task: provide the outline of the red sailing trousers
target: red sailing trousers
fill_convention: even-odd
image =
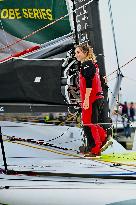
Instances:
[[[99,99],[97,99],[94,103],[90,103],[89,108],[89,109],[84,110],[86,109],[82,108],[82,122],[85,127],[89,128],[90,132],[85,132],[87,139],[90,138],[88,141],[89,141],[90,152],[97,155],[100,154],[100,150],[102,146],[106,141],[107,134],[105,130],[98,124],[99,112]],[[85,130],[87,130],[86,128]]]

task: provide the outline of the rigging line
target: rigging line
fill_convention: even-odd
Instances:
[[[12,43],[7,45],[7,46],[0,48],[0,51],[10,47],[24,40],[25,40],[30,37],[43,30],[47,28],[61,20],[65,18],[66,17],[67,17],[71,14],[77,11],[85,6],[86,6],[94,1],[95,0],[90,0],[90,1],[86,3],[80,7],[76,9],[61,17],[50,23],[45,26],[41,27],[41,28],[36,30],[29,34],[23,37],[23,38],[16,41]]]
[[[50,142],[57,139],[61,137],[65,134],[68,133],[66,132],[70,129],[70,125],[66,130],[67,131],[65,131],[60,135],[47,141],[48,142]],[[76,116],[78,112],[76,112],[72,117],[75,117]],[[67,119],[71,119],[71,117],[69,118]],[[63,123],[58,124],[61,125]],[[73,120],[74,122],[74,119]]]
[[[111,2],[112,1],[108,0],[108,4],[109,8],[110,18],[112,30],[113,37],[115,50],[116,57],[118,69],[118,73],[121,73],[120,69],[119,62],[118,54],[116,41],[115,32],[114,26],[113,17],[111,6]]]
[[[107,78],[112,75],[118,71],[118,69],[115,70],[111,73],[105,76],[107,77]],[[120,68],[121,68],[121,67],[120,66]]]
[[[12,136],[4,135],[1,137],[5,137],[3,139],[3,141],[11,142],[10,141],[14,143],[14,142],[18,141],[21,142],[19,141],[23,142],[30,143],[38,145],[48,146],[53,148],[57,148],[63,150],[78,152],[79,150],[71,148],[63,147],[61,145],[61,147],[57,145],[49,143],[48,144],[49,140],[47,141],[41,140],[37,140],[37,141],[33,139],[27,138],[28,139]],[[81,138],[79,139],[72,140],[68,142],[68,141],[66,142],[62,142],[66,144],[68,144],[66,143],[77,141],[82,140]],[[62,135],[53,139],[52,140],[58,139],[58,138],[62,136]],[[59,143],[57,144],[61,144],[63,143]]]
[[[136,56],[134,57],[121,66],[118,68],[122,69],[122,68],[127,66],[125,65],[127,65],[132,62],[132,61],[136,59]],[[111,73],[106,76],[107,77],[111,76],[113,74],[119,70],[117,69],[115,70]]]
[[[119,68],[122,68],[124,67],[131,62],[136,59],[136,56],[131,59],[126,63]]]
[[[112,1],[108,0],[109,11],[110,15],[111,24],[113,37],[115,50],[116,57],[118,69],[117,70],[117,75],[119,80],[120,78],[121,74],[122,75],[119,64],[119,60],[118,56],[117,45],[116,41],[115,32],[113,18],[112,10],[111,6],[111,2]],[[119,99],[120,95],[119,97],[119,91],[118,94],[118,101]],[[118,111],[119,107],[117,104],[117,109]]]

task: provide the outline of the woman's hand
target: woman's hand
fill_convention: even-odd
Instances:
[[[89,109],[89,100],[92,89],[93,88],[86,88],[85,99],[83,103],[83,109],[86,109],[84,110]]]
[[[89,109],[89,98],[86,99],[86,97],[83,104],[83,109],[86,109],[84,110]]]
[[[107,76],[103,76],[103,78],[106,84],[108,83],[108,81]]]

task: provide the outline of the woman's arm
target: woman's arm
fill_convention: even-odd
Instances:
[[[88,109],[89,107],[89,98],[92,91],[92,81],[95,75],[96,69],[92,62],[90,61],[86,61],[88,62],[84,62],[82,65],[82,74],[86,81],[86,85],[85,98],[83,103],[83,107],[84,109]]]
[[[84,109],[88,109],[89,107],[89,99],[92,89],[93,88],[86,88],[85,99],[84,100],[83,107]]]

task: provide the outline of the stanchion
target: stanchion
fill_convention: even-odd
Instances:
[[[1,129],[1,125],[0,127],[0,140],[2,153],[4,165],[5,169],[5,173],[7,173],[7,167],[6,158],[5,154],[3,141],[2,136]]]

